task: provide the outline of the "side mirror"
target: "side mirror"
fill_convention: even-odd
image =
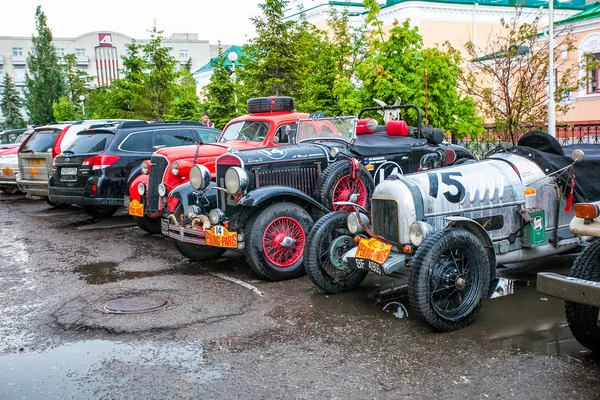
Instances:
[[[571,154],[571,159],[575,162],[579,162],[584,160],[584,152],[580,149],[575,149]]]

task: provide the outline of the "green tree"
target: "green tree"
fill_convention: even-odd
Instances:
[[[191,121],[200,119],[200,102],[196,93],[196,83],[190,71],[191,64],[188,63],[181,68],[179,72],[179,83],[176,87],[175,93],[175,97],[171,105],[169,114],[165,116],[165,119],[170,120],[187,120]]]
[[[285,10],[288,4],[288,0],[265,0],[264,4],[259,5],[264,16],[251,18],[255,28],[257,36],[249,41],[243,48],[244,57],[239,62],[244,66],[239,72],[239,77],[243,84],[245,97],[274,95],[281,96],[292,95],[299,83],[297,69],[298,46],[296,40],[296,33],[294,29],[296,22],[283,20]]]
[[[25,102],[31,122],[39,125],[48,123],[53,120],[53,110],[52,105],[62,96],[66,94],[66,88],[64,76],[61,68],[58,63],[58,58],[56,54],[56,49],[52,41],[53,37],[50,29],[47,24],[47,18],[39,5],[35,14],[37,35],[32,36],[32,47],[27,60],[27,64],[29,72],[26,76],[26,83]]]
[[[145,68],[148,72],[143,82],[145,98],[149,100],[151,114],[151,118],[155,120],[162,120],[163,116],[167,114],[175,95],[176,87],[176,81],[178,76],[177,65],[177,61],[170,53],[170,48],[162,46],[162,35],[163,31],[158,31],[155,25],[150,32],[151,36],[151,40],[142,47],[145,55]]]
[[[225,61],[226,57],[223,55],[221,47],[219,42],[217,61],[212,63],[213,73],[208,84],[204,87],[205,99],[202,103],[201,107],[203,111],[209,112],[212,121],[217,129],[222,129],[230,120],[238,115],[235,99],[235,86],[229,72],[225,67]]]
[[[25,126],[25,124],[20,111],[23,105],[23,103],[11,77],[6,72],[2,82],[4,89],[2,93],[2,97],[0,103],[0,109],[5,119],[4,125],[8,129],[20,128]]]
[[[69,97],[70,100],[79,114],[83,117],[83,110],[81,110],[80,101],[80,96],[85,96],[89,92],[86,86],[93,78],[85,72],[78,68],[76,55],[74,53],[63,56],[66,63],[65,70],[66,79]],[[56,110],[55,112],[55,118],[56,116]]]
[[[80,110],[76,110],[73,102],[66,96],[62,96],[58,102],[53,103],[53,113],[55,121],[67,121],[79,119],[81,118]]]

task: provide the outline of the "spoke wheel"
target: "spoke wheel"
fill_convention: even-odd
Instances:
[[[347,160],[339,160],[329,165],[322,173],[317,183],[316,198],[328,209],[334,211],[355,211],[352,207],[337,205],[333,203],[340,201],[351,201],[365,208],[368,208],[370,199],[374,189],[374,181],[370,174],[362,164],[358,170],[357,169],[355,178],[352,178],[352,164]]]
[[[321,218],[315,225],[309,235],[305,249],[304,258],[306,272],[313,283],[322,290],[328,293],[339,293],[355,289],[367,276],[367,271],[349,268],[342,260],[343,255],[356,246],[347,228],[348,212],[332,212]]]
[[[414,257],[411,261],[411,268],[409,280],[409,297],[411,306],[417,315],[435,329],[441,331],[451,331],[459,329],[470,324],[481,307],[490,281],[490,263],[485,249],[479,239],[472,233],[463,229],[446,229],[427,237],[417,250]]]
[[[367,203],[367,189],[364,182],[358,178],[353,179],[350,175],[346,175],[339,180],[333,189],[332,202],[334,211],[348,211],[350,212],[354,210],[352,207],[348,206],[335,205],[336,202],[343,202],[350,201],[357,204],[362,207],[365,207]]]
[[[279,217],[272,221],[267,227],[263,236],[263,247],[265,255],[268,261],[281,268],[287,268],[295,264],[302,256],[306,239],[306,235],[300,223],[292,218],[286,217]]]

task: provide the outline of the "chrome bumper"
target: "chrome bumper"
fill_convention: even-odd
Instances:
[[[592,306],[596,307],[600,307],[600,282],[596,282],[564,276],[553,273],[538,273],[537,278],[537,291],[541,293],[573,302]]]
[[[360,269],[364,269],[384,275],[388,275],[406,266],[407,256],[403,254],[395,252],[391,252],[385,262],[381,265],[369,260],[359,259],[355,257],[358,247],[355,247],[343,255],[342,260],[345,264],[356,265],[356,260],[364,260],[365,268],[357,268]]]
[[[206,231],[202,228],[193,228],[190,226],[175,225],[168,218],[161,218],[161,231],[163,235],[181,242],[189,243],[197,245],[206,245]],[[244,235],[243,233],[237,233],[237,249],[241,250],[245,248]]]

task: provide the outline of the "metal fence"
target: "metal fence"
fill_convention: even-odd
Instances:
[[[582,144],[600,144],[600,124],[572,124],[568,125],[556,125],[556,137],[562,146]],[[476,140],[468,139],[452,140],[454,143],[462,146],[478,156],[482,157],[488,152],[492,150],[503,142],[495,127],[486,126],[484,133],[479,136]],[[529,131],[524,128],[523,133]]]

